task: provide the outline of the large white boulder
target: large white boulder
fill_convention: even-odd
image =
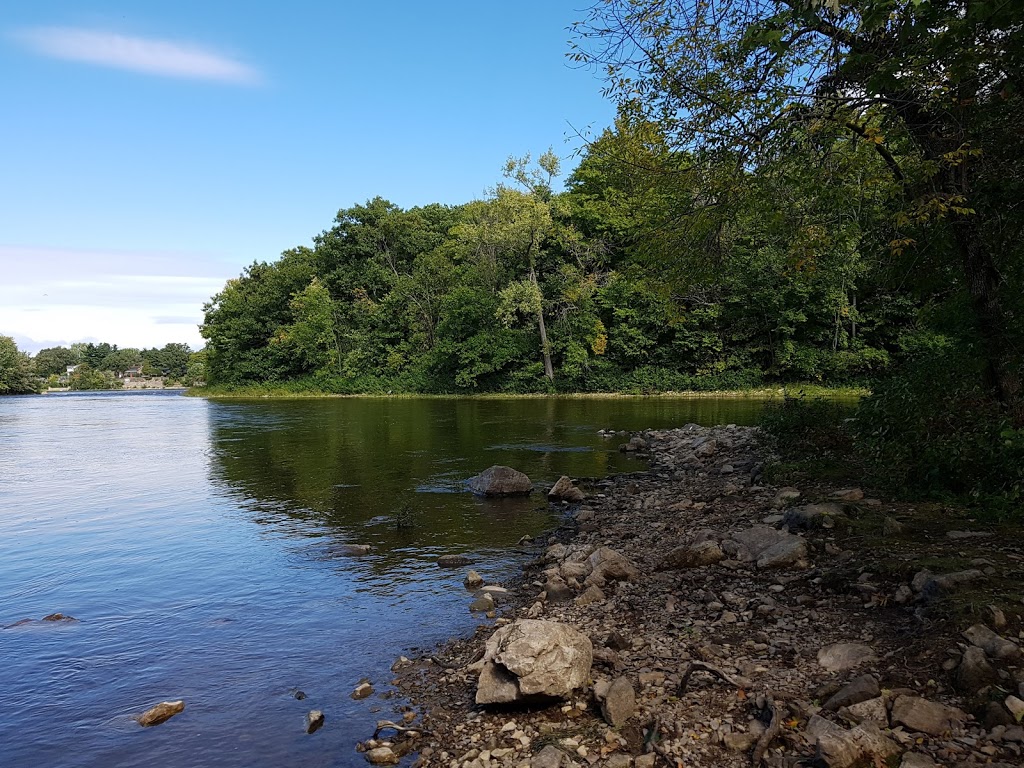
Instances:
[[[480,676],[476,698],[477,704],[496,704],[542,698],[565,698],[588,681],[593,658],[593,648],[589,638],[563,623],[539,620],[522,619],[497,630],[486,643],[483,669]]]

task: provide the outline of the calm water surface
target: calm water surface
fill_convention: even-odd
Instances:
[[[400,702],[373,697],[356,703],[348,695],[363,676],[385,691],[395,657],[470,631],[478,620],[468,613],[463,569],[445,572],[433,564],[439,554],[471,551],[489,582],[509,578],[524,559],[515,542],[557,524],[559,515],[536,493],[531,500],[482,501],[462,491],[464,479],[495,463],[517,466],[543,486],[563,475],[597,477],[641,467],[596,430],[755,421],[760,405],[750,400],[572,400],[344,399],[213,403],[165,391],[0,398],[0,628],[0,687],[0,766],[364,766],[353,744],[371,734],[377,718],[392,717]],[[131,717],[160,700],[182,698],[186,711],[159,727],[141,729]],[[326,726],[311,736],[303,732],[303,715],[315,707],[326,712]],[[75,616],[78,623],[9,625],[55,612]],[[374,554],[356,559],[341,553],[345,543],[370,543]],[[299,702],[289,692],[297,687],[309,697]]]

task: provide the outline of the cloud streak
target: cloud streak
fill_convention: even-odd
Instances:
[[[19,30],[15,36],[32,51],[45,56],[160,76],[211,81],[240,85],[258,85],[261,79],[257,71],[244,63],[214,51],[193,45],[165,40],[123,35],[110,32],[69,27],[34,27]]]

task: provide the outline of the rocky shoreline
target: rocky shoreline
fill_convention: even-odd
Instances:
[[[571,520],[542,544],[520,579],[477,598],[494,601],[493,622],[423,658],[396,661],[394,687],[410,705],[399,723],[381,721],[374,736],[357,747],[371,763],[466,768],[527,768],[697,766],[1010,766],[1024,765],[1024,666],[1019,585],[1024,581],[1024,543],[981,527],[954,511],[868,499],[858,488],[776,488],[762,478],[771,458],[756,428],[686,426],[679,429],[639,433],[622,448],[648,456],[650,469],[583,486],[586,498],[569,506]]]

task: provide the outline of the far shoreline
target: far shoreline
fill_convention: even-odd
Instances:
[[[794,384],[781,386],[750,389],[688,390],[641,393],[617,392],[505,393],[501,392],[433,393],[400,392],[334,393],[321,391],[289,392],[274,386],[249,386],[233,390],[199,387],[187,388],[187,396],[215,400],[287,400],[310,399],[434,399],[501,400],[591,399],[595,400],[618,399],[724,399],[780,400],[789,397],[831,398],[856,400],[869,395],[871,391],[864,387],[839,386],[833,387],[810,384]]]

